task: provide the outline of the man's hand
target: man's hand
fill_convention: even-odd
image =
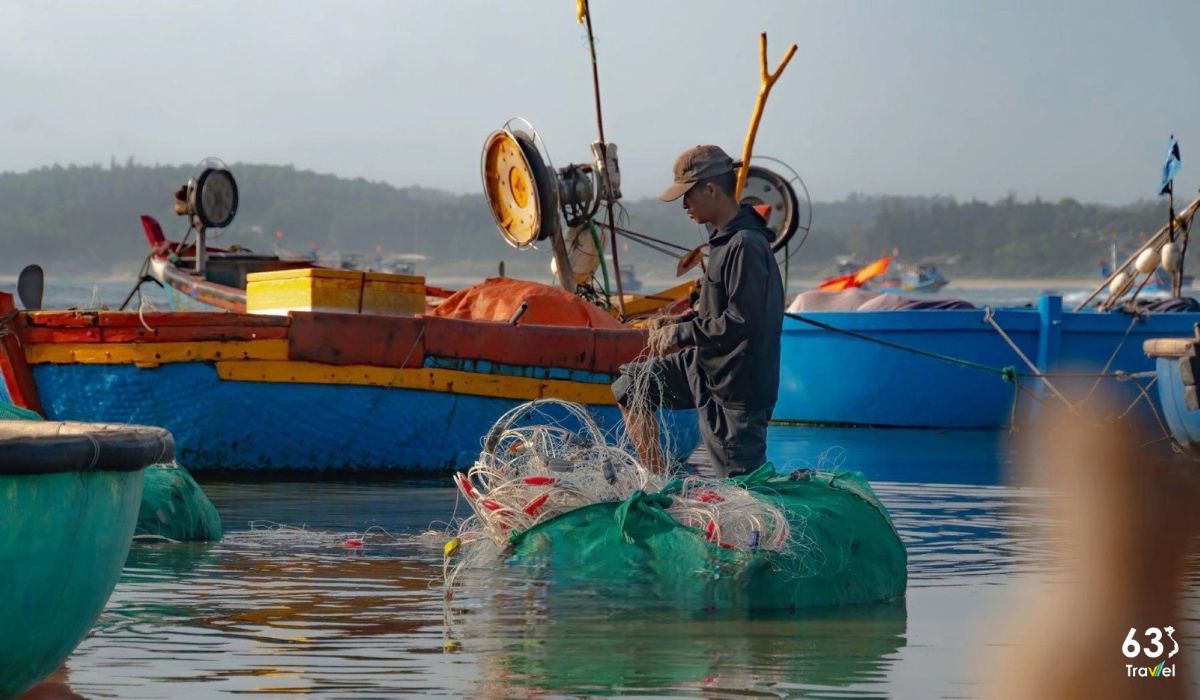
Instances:
[[[665,328],[669,325],[679,324],[677,316],[655,316],[654,318],[650,318],[646,324],[646,328],[650,329],[650,333],[661,328]]]
[[[690,310],[682,314],[670,315],[663,315],[652,317],[647,323],[647,327],[650,331],[684,322],[689,321],[696,316],[696,311]]]
[[[661,325],[651,329],[649,335],[647,343],[647,350],[652,357],[661,357],[666,355],[676,349],[675,332],[675,324]]]

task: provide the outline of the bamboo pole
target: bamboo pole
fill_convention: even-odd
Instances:
[[[1108,278],[1103,281],[1100,286],[1073,309],[1077,312],[1081,310],[1097,296],[1103,292],[1115,277],[1134,263],[1139,255],[1144,251],[1159,244],[1164,237],[1169,233],[1171,226],[1163,225],[1158,232],[1139,248],[1123,263],[1112,271]],[[1176,221],[1185,224],[1195,215],[1200,207],[1200,197],[1197,197],[1187,208],[1176,217]]]
[[[791,44],[785,54],[775,72],[769,72],[767,66],[767,35],[764,31],[760,36],[759,46],[760,50],[760,88],[746,137],[742,155],[742,166],[738,171],[735,193],[735,199],[740,201],[747,177],[749,165],[752,157],[753,146],[764,109],[771,89],[791,60],[797,49],[797,44]]]

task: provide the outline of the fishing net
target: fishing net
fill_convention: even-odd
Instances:
[[[148,466],[143,472],[143,495],[135,532],[139,537],[168,539],[174,541],[220,541],[223,533],[220,517],[215,507],[188,471],[174,464],[164,465]]]
[[[532,577],[569,588],[634,596],[641,604],[696,609],[783,609],[873,602],[903,597],[906,583],[906,553],[888,514],[863,478],[850,472],[822,473],[804,468],[783,476],[769,464],[738,479],[718,480],[684,474],[677,465],[661,472],[644,467],[624,435],[606,435],[581,406],[545,399],[518,407],[501,418],[486,436],[480,456],[468,472],[456,474],[453,481],[474,514],[459,523],[458,534],[445,545],[444,582],[448,600],[463,571],[494,568],[500,563],[528,568]],[[635,377],[635,394],[646,390],[654,376]]]

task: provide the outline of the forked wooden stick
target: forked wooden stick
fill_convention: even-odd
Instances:
[[[767,61],[767,35],[764,31],[760,36],[760,88],[746,138],[742,155],[742,166],[738,171],[735,195],[735,199],[740,200],[747,178],[749,164],[752,156],[753,146],[766,102],[771,89],[789,63],[797,49],[797,44],[791,44],[774,73],[768,72]]]

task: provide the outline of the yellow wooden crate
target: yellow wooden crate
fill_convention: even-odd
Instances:
[[[363,313],[390,314],[419,314],[424,312],[426,307],[425,292],[425,278],[421,276],[368,272],[365,276],[361,309]]]
[[[359,313],[362,300],[364,273],[360,271],[351,271],[320,268],[299,269],[252,273],[247,275],[246,303],[248,313],[274,315],[285,315],[290,311],[322,311],[346,313]]]

